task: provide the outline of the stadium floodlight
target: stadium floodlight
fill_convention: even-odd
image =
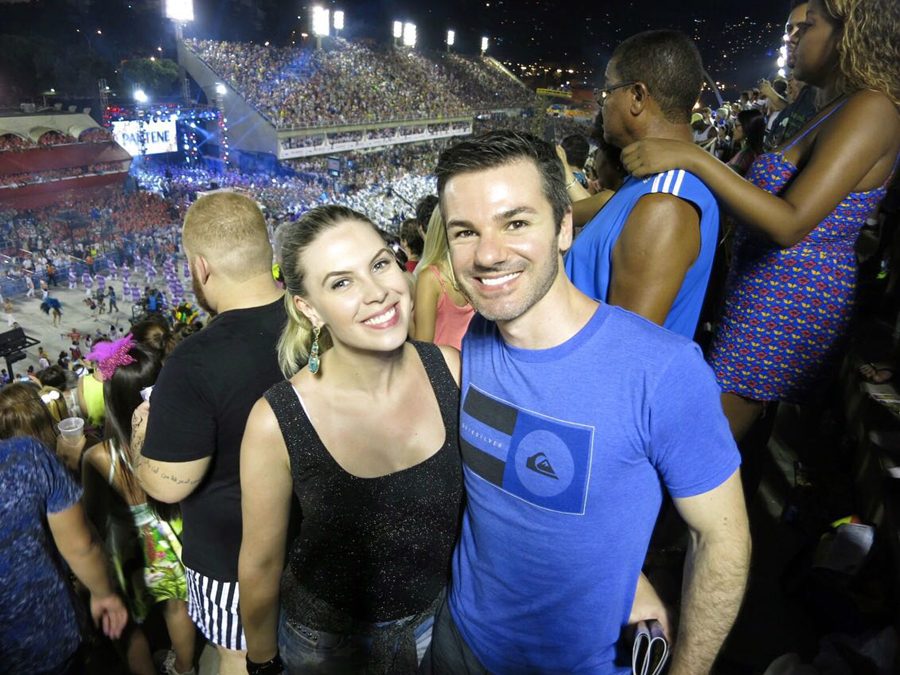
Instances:
[[[447,33],[446,44],[449,46],[453,46],[455,42],[455,32],[452,30],[448,30]]]
[[[403,31],[402,35],[403,39],[403,45],[412,48],[416,45],[417,34],[416,25],[410,22],[406,22],[403,26]]]
[[[143,89],[139,88],[134,91],[133,96],[134,100],[139,104],[143,104],[148,102],[149,98]]]
[[[333,26],[336,31],[344,30],[344,11],[340,10],[336,10],[333,14]]]
[[[396,39],[400,39],[403,34],[403,23],[400,21],[393,21],[393,37]]]
[[[183,23],[189,22],[194,20],[194,15],[193,0],[165,0],[165,17],[173,21]]]
[[[780,77],[786,77],[786,72],[784,68],[779,68],[777,72]]]
[[[215,84],[215,91],[218,96],[222,96],[226,95],[227,91],[226,86],[220,82]]]
[[[330,10],[324,8],[319,6],[314,6],[312,9],[312,32],[317,37],[328,37],[330,30]]]
[[[482,53],[486,52],[488,48],[489,44],[489,40],[488,37],[482,37],[481,40],[481,49]]]

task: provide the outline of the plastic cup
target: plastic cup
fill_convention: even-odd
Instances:
[[[57,425],[61,435],[64,439],[71,440],[76,440],[83,436],[84,420],[77,417],[70,417],[60,421]]]

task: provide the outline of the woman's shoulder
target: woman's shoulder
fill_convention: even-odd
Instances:
[[[104,441],[88,447],[84,452],[83,461],[87,463],[105,475],[108,470],[111,463],[110,450],[106,442]]]
[[[887,135],[893,129],[900,127],[900,112],[890,98],[878,91],[866,89],[851,93],[829,121],[834,126],[849,125],[869,129],[873,132],[882,135]],[[873,120],[879,120],[878,124],[873,124]]]
[[[461,367],[460,352],[452,346],[440,345],[427,341],[409,340],[404,347],[404,357],[413,358],[420,360],[427,373],[436,366],[445,365],[458,387]]]

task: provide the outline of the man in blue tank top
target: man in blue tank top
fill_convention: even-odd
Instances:
[[[561,165],[551,145],[530,135],[501,130],[458,144],[442,153],[436,172],[453,267],[460,285],[478,312],[464,340],[460,432],[467,500],[446,602],[435,618],[431,665],[435,673],[628,673],[614,659],[622,628],[641,617],[634,595],[665,485],[692,533],[672,674],[707,672],[734,620],[743,595],[749,560],[749,535],[738,471],[739,457],[722,410],[714,378],[695,344],[625,310],[592,300],[571,284],[562,267],[562,253],[572,242],[572,218]]]
[[[696,176],[683,170],[675,170],[641,179],[628,176],[619,190],[586,226],[565,258],[566,272],[575,285],[588,296],[630,310],[690,339],[694,337],[713,263],[719,223],[719,210],[713,194]],[[690,116],[700,92],[703,74],[701,58],[694,44],[684,34],[668,30],[643,32],[628,39],[615,50],[606,70],[606,84],[599,98],[604,126],[604,139],[620,148],[647,137],[691,140]],[[566,187],[574,188],[570,177]]]

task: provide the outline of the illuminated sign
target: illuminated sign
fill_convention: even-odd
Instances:
[[[176,123],[174,118],[164,121],[145,121],[142,126],[139,121],[117,121],[112,123],[114,139],[131,155],[135,156],[176,152],[177,148]],[[144,146],[145,151],[141,153]]]

